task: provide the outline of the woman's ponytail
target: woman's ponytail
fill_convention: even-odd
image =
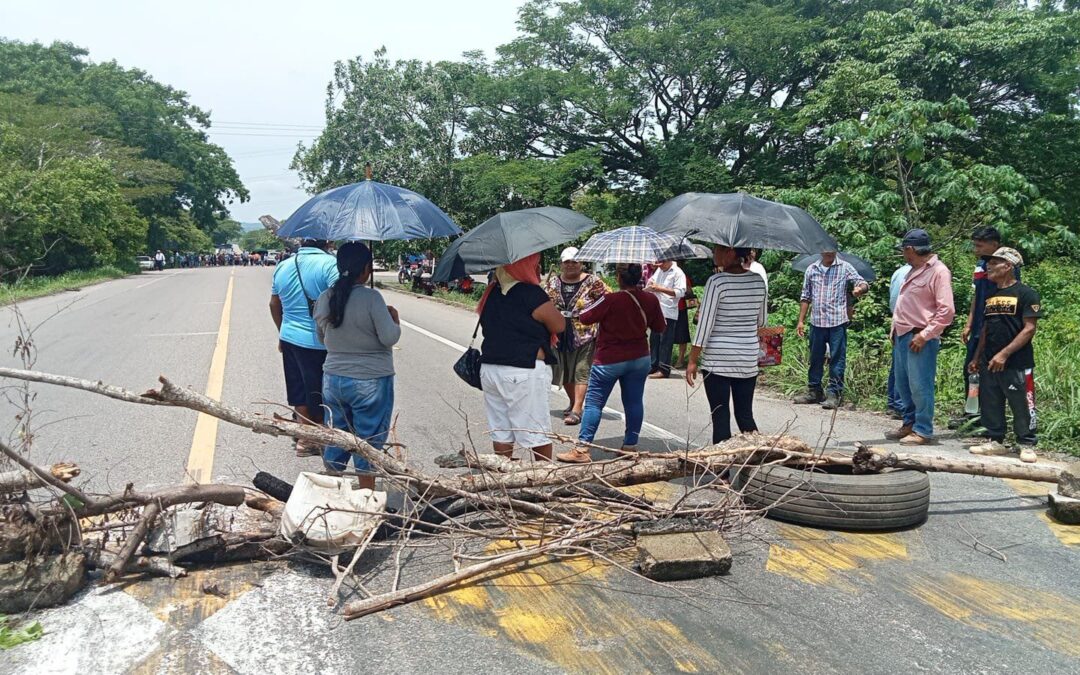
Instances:
[[[372,255],[370,250],[365,244],[358,242],[348,242],[339,249],[337,255],[337,267],[340,275],[330,289],[329,302],[329,315],[331,327],[338,328],[343,323],[345,310],[350,295],[358,280],[368,269],[372,262]]]

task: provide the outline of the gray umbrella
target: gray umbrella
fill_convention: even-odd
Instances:
[[[432,276],[434,282],[444,282],[470,274],[486,272],[498,266],[518,261],[532,254],[576,239],[597,226],[593,220],[573,210],[557,207],[540,207],[497,214],[455,240],[445,251]]]
[[[687,193],[668,200],[640,223],[662,233],[678,234],[726,246],[783,250],[804,253],[819,253],[824,250],[835,250],[836,242],[813,217],[800,208],[758,198],[742,193],[725,194]]]
[[[860,275],[868,282],[876,279],[876,274],[870,262],[854,254],[843,252],[838,252],[837,257],[842,260],[851,264]],[[791,264],[793,270],[805,273],[812,263],[820,261],[821,257],[820,253],[797,257]]]

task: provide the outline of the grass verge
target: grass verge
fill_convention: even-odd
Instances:
[[[127,272],[111,265],[87,270],[74,271],[51,277],[28,277],[12,284],[0,283],[0,306],[66,291],[77,290],[85,286],[128,276]]]

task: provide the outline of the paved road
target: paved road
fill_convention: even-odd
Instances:
[[[680,584],[675,591],[630,578],[611,567],[581,562],[551,564],[344,625],[325,606],[330,582],[323,571],[295,564],[262,563],[198,572],[181,581],[157,580],[112,590],[93,590],[66,607],[40,613],[46,638],[3,655],[0,672],[347,672],[361,670],[405,672],[774,672],[1076,672],[1080,667],[1080,534],[1047,518],[1038,484],[933,474],[931,518],[916,530],[870,535],[818,531],[763,521],[732,543],[737,556],[730,576]],[[160,374],[201,391],[218,391],[226,402],[269,411],[284,395],[275,338],[266,308],[271,268],[214,268],[141,275],[23,304],[42,370],[101,380],[138,390],[152,387]],[[200,421],[195,413],[122,404],[86,393],[36,386],[34,456],[39,462],[76,461],[93,489],[172,484],[192,475],[245,483],[259,468],[288,479],[320,462],[294,458],[287,442]],[[396,358],[397,433],[412,461],[431,470],[433,457],[466,443],[466,424],[479,445],[483,440],[483,413],[478,395],[453,376],[449,367],[469,338],[475,321],[469,313],[425,299],[388,293],[407,325]],[[883,444],[884,418],[845,411],[833,422],[823,412],[762,396],[755,411],[763,431],[787,430],[811,442],[846,446],[858,439]],[[675,379],[649,383],[644,446],[657,449],[706,440],[708,416],[703,394]],[[1,364],[18,365],[7,349],[16,336],[9,308],[0,321]],[[446,559],[421,549],[410,563],[416,577],[440,568]],[[621,422],[611,414],[601,427],[598,442],[612,445],[621,439]],[[15,430],[13,405],[1,402],[0,434]],[[1007,554],[1005,563],[971,547],[971,536]],[[200,592],[207,580],[227,590],[225,599]],[[961,455],[960,445],[947,439],[935,452]],[[562,410],[564,400],[553,394],[552,411]]]

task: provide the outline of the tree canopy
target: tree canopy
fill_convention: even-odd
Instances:
[[[519,12],[519,36],[488,61],[476,52],[452,62],[389,61],[385,50],[337,64],[327,95],[325,132],[309,147],[301,147],[293,163],[314,191],[361,179],[364,163],[373,163],[377,177],[427,194],[469,228],[497,211],[542,203],[571,204],[611,226],[633,223],[668,197],[688,191],[748,191],[806,206],[852,250],[879,255],[886,239],[918,224],[942,239],[964,238],[975,224],[997,225],[1028,253],[1073,249],[1080,217],[1080,152],[1080,14],[1075,3],[981,0],[531,0]]]
[[[0,242],[0,271],[30,265],[49,274],[99,264],[129,262],[134,254],[157,248],[204,250],[227,231],[228,203],[247,199],[248,195],[224,149],[208,141],[209,114],[189,102],[185,93],[158,82],[141,70],[124,68],[114,62],[92,63],[86,50],[67,43],[29,44],[0,39]]]

